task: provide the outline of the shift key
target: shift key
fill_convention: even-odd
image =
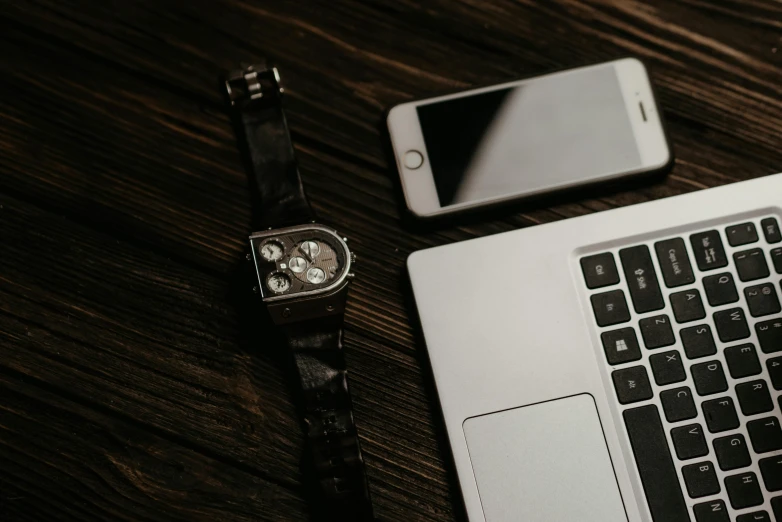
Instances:
[[[664,301],[648,247],[644,245],[638,246],[624,249],[619,252],[624,273],[630,292],[635,311],[640,314],[664,308]]]
[[[692,267],[689,259],[684,240],[680,238],[675,238],[655,243],[655,248],[665,284],[670,288],[677,287],[694,283],[695,279]]]

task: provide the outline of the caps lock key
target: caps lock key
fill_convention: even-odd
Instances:
[[[635,311],[640,314],[664,308],[664,302],[649,250],[647,246],[641,245],[634,247],[623,249],[619,253],[624,273],[630,292]]]

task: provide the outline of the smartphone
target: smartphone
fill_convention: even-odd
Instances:
[[[387,125],[407,207],[417,218],[437,217],[606,181],[663,172],[673,164],[673,158],[646,68],[640,60],[630,58],[553,73],[523,80],[400,104],[388,111]]]

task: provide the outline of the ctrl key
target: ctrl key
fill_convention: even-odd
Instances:
[[[590,290],[619,283],[619,274],[613,256],[610,252],[604,253],[582,258],[580,262],[587,286]]]
[[[630,315],[624,293],[621,289],[597,294],[591,296],[591,301],[597,323],[601,327],[614,325],[626,322],[630,320]]]

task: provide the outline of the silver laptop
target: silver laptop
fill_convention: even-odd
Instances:
[[[749,522],[782,521],[782,437],[780,403],[782,384],[782,173],[751,181],[417,252],[407,260],[414,294],[469,522]]]

